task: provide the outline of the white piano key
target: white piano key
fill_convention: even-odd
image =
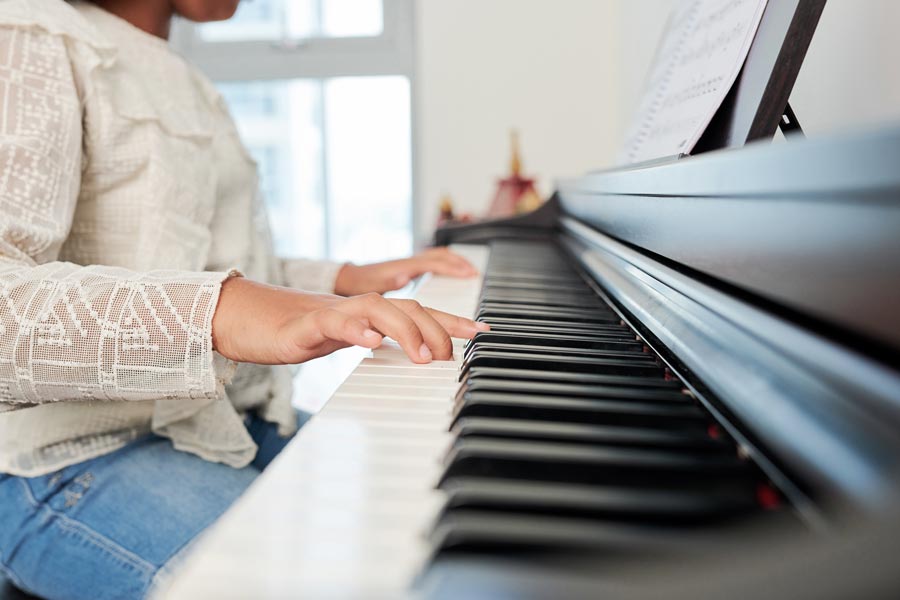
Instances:
[[[357,387],[367,387],[376,391],[384,387],[395,388],[443,389],[454,390],[458,387],[458,383],[455,377],[397,377],[352,375],[346,380],[344,385],[351,385]]]
[[[446,417],[452,413],[452,403],[450,394],[441,393],[436,396],[425,391],[420,398],[411,393],[402,396],[397,394],[387,395],[366,395],[351,393],[339,393],[331,399],[340,407],[345,410],[349,407],[358,407],[366,410],[371,408],[378,411],[393,410],[408,410],[412,412],[421,412],[436,413]]]
[[[425,410],[405,411],[399,408],[385,407],[377,407],[355,404],[338,404],[330,410],[330,414],[346,417],[358,417],[359,422],[365,425],[400,423],[414,424],[420,428],[426,428],[432,431],[441,431],[449,428],[451,413],[450,409],[445,411],[437,409],[429,411]]]
[[[376,399],[389,398],[430,398],[448,401],[452,399],[457,389],[447,386],[429,388],[408,386],[402,387],[391,385],[377,386],[367,385],[345,384],[339,388],[335,394]]]
[[[397,361],[401,363],[408,363],[409,360],[406,354],[402,350],[386,349],[376,349],[373,353],[373,358],[376,359]],[[463,349],[454,349],[453,358],[447,361],[433,361],[436,362],[450,362],[459,363],[462,358]]]
[[[367,366],[408,369],[411,363],[407,358],[389,358],[385,359],[373,358],[368,358],[363,361],[363,365]],[[414,367],[424,372],[443,371],[449,371],[453,372],[457,371],[459,367],[459,363],[455,361],[433,361],[426,364],[417,365]]]
[[[449,369],[427,370],[414,368],[417,372],[407,372],[403,370],[411,367],[386,367],[367,364],[364,372],[355,373],[344,380],[344,384],[385,386],[385,385],[423,388],[438,387],[446,388],[458,384],[459,373],[458,368],[453,370]]]
[[[458,376],[458,365],[455,373],[448,369],[428,370],[424,370],[420,366],[407,363],[405,366],[401,365],[381,365],[370,363],[361,363],[354,373],[364,375],[368,375],[390,377],[433,377],[440,376],[446,380],[455,380]]]
[[[382,437],[390,439],[399,439],[406,440],[412,443],[420,439],[433,439],[437,435],[432,429],[423,429],[420,424],[399,422],[381,422],[364,424],[353,418],[334,414],[329,411],[313,420],[304,428],[304,436],[311,436],[315,434],[306,431],[316,431],[313,427],[320,431],[324,430],[327,437],[340,441],[350,439],[369,438],[378,439]],[[450,435],[444,427],[441,432],[449,439]],[[447,424],[442,422],[442,426]]]

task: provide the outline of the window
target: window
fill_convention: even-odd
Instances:
[[[413,69],[412,0],[256,0],[241,3],[235,17],[227,22],[198,25],[180,24],[173,33],[173,46],[216,81],[233,114],[246,144],[257,161],[277,251],[280,255],[371,262],[409,254],[413,249],[412,87]]]
[[[202,40],[214,42],[250,40],[273,40],[278,39],[297,40],[316,37],[370,37],[380,35],[383,31],[383,9],[381,0],[271,0],[252,2],[242,2],[235,17],[228,22],[203,25],[197,28]]]

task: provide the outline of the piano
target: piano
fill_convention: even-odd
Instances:
[[[487,321],[493,328],[468,343],[454,341],[454,360],[413,366],[391,342],[366,356],[320,412],[223,518],[201,538],[160,598],[690,598],[897,598],[900,582],[900,210],[900,128],[769,143],[779,121],[823,1],[771,2],[745,70],[696,156],[634,165],[560,182],[552,199],[537,212],[507,220],[444,228],[435,239],[468,257],[483,273],[475,281],[425,277],[414,296],[425,305]]]
[[[428,306],[475,317],[493,326],[469,343],[455,342],[454,361],[411,365],[396,346],[388,343],[363,360],[321,412],[200,543],[165,597],[513,597],[611,593],[612,597],[705,596],[744,597],[773,572],[781,579],[767,597],[794,597],[797,590],[823,592],[810,597],[841,597],[834,581],[853,581],[861,591],[897,588],[896,548],[900,442],[900,229],[900,128],[881,132],[750,147],[652,166],[596,174],[560,184],[556,197],[536,213],[508,221],[450,228],[438,234],[482,269],[481,280],[425,279],[415,297]],[[884,548],[873,556],[849,550]]]

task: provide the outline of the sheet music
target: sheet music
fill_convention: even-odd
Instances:
[[[621,165],[691,153],[735,82],[744,63],[759,25],[768,0],[684,0],[673,12],[669,19],[645,86],[633,124],[626,138],[618,161]]]

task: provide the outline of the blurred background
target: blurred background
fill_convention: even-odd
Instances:
[[[182,22],[173,36],[173,46],[218,83],[258,164],[279,252],[286,255],[370,262],[404,255],[431,238],[443,196],[452,196],[456,212],[484,213],[499,180],[509,172],[509,130],[520,131],[525,175],[536,177],[539,194],[551,194],[555,180],[612,165],[670,8],[679,0],[254,0],[243,2],[233,21],[194,27]],[[900,123],[900,81],[895,60],[900,56],[900,3],[893,0],[829,0],[796,87],[791,102],[808,136]]]

